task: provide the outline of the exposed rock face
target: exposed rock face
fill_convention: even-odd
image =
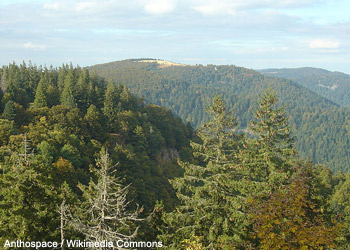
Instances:
[[[179,154],[177,150],[173,148],[165,148],[161,150],[161,160],[162,162],[171,161],[176,159],[179,158]]]

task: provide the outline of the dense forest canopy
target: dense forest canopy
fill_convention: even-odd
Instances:
[[[179,118],[174,117],[170,111],[156,105],[145,105],[142,100],[132,95],[124,85],[109,84],[102,78],[90,75],[86,69],[65,65],[59,68],[46,68],[23,64],[19,65],[11,64],[7,67],[3,67],[0,72],[1,86],[1,127],[0,131],[1,145],[1,160],[7,162],[10,157],[9,152],[23,153],[22,144],[24,133],[36,158],[42,158],[44,165],[52,167],[55,172],[55,182],[58,187],[69,175],[69,183],[73,186],[79,182],[86,183],[90,177],[89,166],[93,164],[102,144],[116,152],[110,156],[115,160],[121,162],[119,172],[125,177],[125,183],[133,183],[130,193],[136,203],[142,203],[146,210],[150,209],[153,203],[159,199],[163,199],[167,207],[171,207],[174,195],[166,179],[180,174],[181,170],[174,161],[177,156],[181,155],[185,157],[188,155],[190,128],[185,126]]]
[[[231,66],[170,66],[164,63],[161,69],[154,63],[136,63],[127,61],[122,68],[112,68],[110,74],[121,77],[110,82],[86,69],[65,64],[58,68],[39,67],[29,64],[3,66],[0,70],[0,102],[0,245],[9,250],[8,240],[63,242],[62,249],[71,249],[64,240],[141,242],[143,249],[155,249],[160,246],[168,250],[295,249],[349,249],[350,227],[350,174],[334,173],[325,166],[302,159],[295,143],[302,141],[294,136],[316,136],[320,132],[338,131],[320,126],[332,118],[337,129],[344,121],[347,109],[338,110],[336,105],[291,82],[266,77],[253,71]],[[188,114],[193,110],[193,119],[204,112],[198,109],[206,107],[206,114],[198,117],[206,121],[195,130],[165,108],[148,102],[155,102],[157,97],[163,105],[177,99],[176,107]],[[123,83],[135,82],[131,87],[141,86],[139,96],[132,95]],[[344,134],[342,140],[334,138],[334,144],[342,142],[347,145],[348,136]],[[91,246],[86,249],[119,249],[115,246],[98,247]],[[304,140],[305,148],[313,147],[313,141]],[[287,99],[282,101],[288,112],[279,104],[277,96]],[[294,111],[300,115],[289,120],[288,114]],[[327,150],[337,156],[347,151],[340,152]],[[339,169],[348,169],[349,165],[344,164]],[[153,243],[152,247],[147,247],[145,242]],[[322,133],[325,142],[329,135]],[[347,161],[346,157],[333,162]],[[193,100],[187,99],[193,95],[198,96]],[[302,134],[294,129],[305,129]],[[303,101],[300,105],[293,98]],[[261,97],[255,100],[258,91]],[[289,96],[290,90],[297,91]],[[316,122],[317,126],[306,121]],[[10,249],[23,249],[19,246]],[[195,84],[200,79],[204,82]],[[143,100],[148,96],[151,100]]]
[[[332,72],[322,69],[317,68],[305,67],[306,68],[286,69],[268,69],[260,70],[261,73],[274,77],[279,77],[292,80],[306,87],[314,92],[319,94],[324,97],[336,103],[341,106],[350,106],[350,75],[339,72]]]
[[[216,94],[220,94],[230,110],[234,112],[239,118],[239,128],[245,130],[253,116],[253,112],[256,107],[256,101],[259,95],[269,87],[276,90],[279,100],[279,105],[284,107],[289,117],[293,133],[297,137],[296,148],[303,157],[308,158],[318,163],[324,163],[334,171],[350,172],[350,143],[349,134],[350,124],[348,108],[341,107],[329,100],[292,81],[283,79],[266,76],[255,71],[235,66],[198,65],[194,66],[163,64],[159,64],[156,60],[134,59],[92,66],[89,70],[112,81],[127,85],[131,92],[151,103],[155,103],[171,110],[186,122],[190,122],[195,128],[209,119],[205,111],[211,100]]]

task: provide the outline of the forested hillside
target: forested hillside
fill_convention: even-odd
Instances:
[[[305,68],[287,69],[268,69],[258,70],[262,73],[274,77],[279,77],[292,80],[303,86],[340,105],[350,107],[350,75],[339,72],[331,72],[323,69],[306,67]]]
[[[62,185],[66,182],[75,193],[79,194],[78,183],[87,184],[92,176],[91,171],[103,145],[110,153],[110,157],[115,163],[119,162],[117,169],[118,175],[124,185],[131,184],[128,195],[132,201],[130,207],[140,203],[146,214],[150,211],[157,200],[163,200],[166,209],[171,209],[176,203],[175,193],[168,182],[169,178],[181,175],[182,171],[175,160],[180,156],[186,158],[190,157],[189,143],[191,128],[185,126],[179,118],[174,117],[170,111],[156,105],[145,105],[143,101],[132,95],[124,85],[109,84],[102,78],[90,75],[86,69],[65,65],[59,68],[46,68],[23,64],[19,65],[11,64],[0,69],[0,96],[1,100],[0,117],[0,173],[5,173],[0,182],[0,198],[11,199],[11,195],[19,194],[33,200],[23,202],[35,203],[38,197],[31,197],[35,189],[42,189],[54,208],[60,199]],[[0,205],[2,209],[8,208],[8,211],[2,214],[7,221],[1,221],[0,236],[11,228],[11,221],[31,220],[30,216],[34,216],[35,210],[24,212],[19,215],[2,200]],[[26,174],[38,179],[38,186],[27,186]],[[18,162],[28,165],[25,172],[15,170]],[[57,212],[42,217],[52,216],[53,226],[57,225]],[[30,230],[25,232],[27,237],[31,237]],[[7,189],[9,181],[14,188]],[[22,230],[18,223],[16,230]],[[49,190],[44,189],[45,184]]]
[[[129,87],[130,91],[150,102],[163,106],[171,110],[185,121],[197,127],[202,123],[208,121],[208,117],[205,111],[211,100],[216,94],[220,94],[223,98],[229,109],[239,117],[239,129],[246,129],[248,122],[252,118],[258,96],[267,88],[275,90],[280,101],[280,105],[285,107],[286,112],[290,117],[292,131],[297,138],[296,147],[302,157],[311,159],[315,162],[325,164],[335,171],[341,171],[350,172],[350,128],[349,109],[343,108],[300,85],[288,80],[266,76],[255,71],[235,66],[218,66],[212,65],[204,66],[200,65],[194,66],[175,66],[159,64],[150,60],[127,60],[89,67],[90,71],[117,83],[122,83]]]
[[[268,81],[282,96],[288,96],[285,87],[290,85],[296,90],[304,89],[288,82],[281,83],[241,68],[226,67],[198,68],[184,67],[159,69],[155,64],[147,64],[152,71],[131,70],[123,75],[123,70],[118,71],[122,83],[131,74],[135,80],[145,79],[144,84],[152,84],[149,80],[159,79],[147,93],[158,95],[155,89],[171,91],[184,83],[176,78],[187,70],[189,96],[192,90],[190,82],[191,76],[204,80],[208,78],[206,91],[197,89],[203,105],[208,101],[207,122],[194,131],[190,125],[185,125],[168,110],[154,104],[146,105],[144,100],[132,95],[125,85],[108,82],[84,69],[70,65],[54,68],[10,64],[1,68],[0,171],[0,246],[6,249],[48,249],[37,244],[56,243],[55,249],[77,249],[70,242],[82,242],[82,249],[165,249],[169,250],[324,249],[349,249],[350,225],[350,174],[333,174],[326,166],[312,163],[301,159],[295,147],[294,138],[285,113],[278,103],[275,91],[271,89],[260,93],[260,98],[241,86],[240,90],[246,94],[251,114],[243,117],[240,129],[237,115],[228,111],[224,99],[237,110],[243,112],[224,91],[231,90],[220,75],[215,75],[216,70],[228,71],[239,87],[241,80],[254,91],[263,90],[265,86],[257,87],[253,76],[260,77],[259,84]],[[306,102],[322,111],[335,106],[319,97],[309,101],[307,93],[297,92]],[[224,98],[216,94],[212,100],[207,100],[213,83]],[[171,78],[163,81],[168,69]]]

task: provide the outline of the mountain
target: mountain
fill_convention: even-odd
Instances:
[[[131,94],[125,86],[109,84],[102,78],[91,76],[86,69],[65,65],[59,68],[53,68],[49,69],[26,64],[19,65],[11,64],[0,69],[0,175],[3,170],[3,166],[12,165],[11,160],[16,154],[23,155],[23,146],[24,138],[29,141],[25,148],[35,159],[35,167],[42,165],[58,190],[65,180],[78,194],[77,183],[87,184],[92,176],[91,166],[95,165],[95,160],[102,146],[107,148],[114,163],[118,163],[117,171],[120,177],[126,185],[132,184],[129,190],[129,195],[134,203],[142,204],[144,211],[148,212],[152,210],[155,202],[162,199],[167,210],[173,207],[176,202],[176,197],[168,179],[181,175],[182,169],[178,166],[176,158],[180,156],[184,159],[191,155],[189,147],[191,128],[186,126],[179,118],[174,116],[170,111],[156,105],[146,105],[143,101]]]
[[[304,67],[305,68],[287,69],[268,69],[258,70],[263,74],[271,76],[284,78],[287,79],[292,80],[305,87],[336,103],[341,106],[350,106],[350,75],[339,72],[333,72],[318,68]]]
[[[290,117],[291,128],[297,138],[296,145],[300,155],[317,163],[325,164],[335,171],[341,171],[350,172],[350,109],[342,107],[301,85],[289,80],[267,76],[256,71],[236,66],[222,65],[199,65],[193,66],[168,63],[162,60],[150,59],[131,59],[92,66],[88,68],[92,74],[96,74],[116,83],[126,84],[131,92],[151,102],[168,108],[185,121],[197,126],[208,120],[205,110],[213,97],[217,94],[221,95],[231,111],[239,118],[240,128],[245,130],[248,123],[253,117],[253,113],[257,106],[257,98],[265,90],[270,88],[276,91],[280,103]]]

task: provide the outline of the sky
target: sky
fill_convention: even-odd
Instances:
[[[6,65],[13,62],[19,63],[30,60],[37,65],[57,66],[71,62],[75,65],[86,66],[133,58],[156,58],[186,64],[200,64],[235,65],[253,69],[278,68],[316,67],[350,74],[350,0],[84,0],[0,0],[0,65]]]

